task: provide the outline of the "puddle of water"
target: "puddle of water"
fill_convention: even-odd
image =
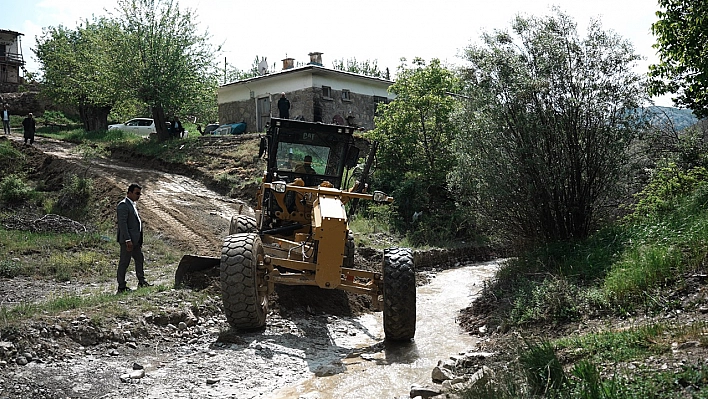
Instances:
[[[496,262],[471,265],[438,273],[431,283],[417,289],[417,320],[415,340],[409,344],[389,345],[381,352],[365,353],[358,357],[343,360],[347,371],[336,375],[325,377],[312,377],[293,386],[278,390],[266,398],[275,399],[296,398],[319,399],[342,398],[355,399],[407,397],[413,384],[431,385],[431,371],[439,360],[445,360],[451,355],[473,350],[478,340],[462,331],[455,319],[460,309],[469,305],[476,294],[482,289],[484,281],[493,276],[497,268]],[[382,313],[378,313],[357,319],[357,324],[366,331],[359,335],[358,348],[383,341],[384,335],[382,329]],[[337,345],[346,347],[352,343],[344,339],[334,338]]]

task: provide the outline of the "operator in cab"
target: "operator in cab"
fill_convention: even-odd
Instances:
[[[312,156],[308,155],[306,155],[303,160],[303,163],[299,165],[295,168],[295,172],[297,173],[312,174],[316,174],[316,172],[312,166],[311,167],[312,160]]]

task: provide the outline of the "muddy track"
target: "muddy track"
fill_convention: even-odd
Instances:
[[[186,252],[200,255],[215,256],[219,253],[223,237],[227,235],[230,218],[238,213],[253,214],[252,209],[243,201],[224,197],[210,190],[200,182],[180,175],[157,171],[138,164],[133,165],[110,159],[93,159],[89,164],[75,150],[76,146],[70,143],[43,138],[35,143],[34,151],[40,151],[60,161],[48,163],[54,168],[59,168],[65,171],[73,170],[78,171],[83,170],[96,181],[105,197],[98,199],[114,204],[121,200],[128,185],[133,182],[141,183],[143,195],[138,204],[138,209],[145,224],[146,232],[155,234],[184,248]]]

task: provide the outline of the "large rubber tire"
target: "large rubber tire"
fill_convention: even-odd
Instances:
[[[242,233],[253,233],[257,232],[256,220],[252,217],[243,215],[232,216],[230,223],[229,234],[230,235]]]
[[[264,252],[261,240],[257,234],[249,233],[242,233],[228,236],[224,240],[220,265],[220,278],[223,304],[228,323],[234,328],[247,330],[260,328],[264,326],[268,309],[267,286],[265,279],[265,268],[258,266],[263,262]]]
[[[416,296],[415,269],[412,252],[407,248],[389,248],[384,251],[383,277],[384,281],[384,288],[383,319],[385,336],[386,340],[395,341],[404,341],[412,339],[415,335],[416,323]]]
[[[343,267],[348,268],[354,268],[354,264],[355,246],[353,233],[350,229],[347,233],[347,240],[345,244],[345,250],[344,254]]]

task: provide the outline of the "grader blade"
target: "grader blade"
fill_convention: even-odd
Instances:
[[[175,287],[180,287],[185,283],[186,277],[192,273],[219,267],[221,258],[193,255],[184,255],[180,261],[175,274]]]

